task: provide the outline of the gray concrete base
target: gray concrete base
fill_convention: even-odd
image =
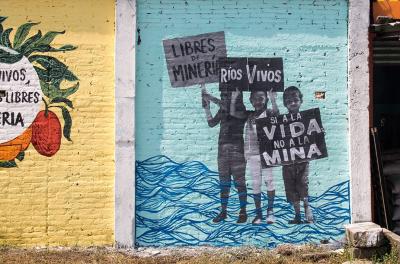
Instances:
[[[361,223],[345,225],[346,230],[346,234],[347,240],[350,246],[356,248],[376,248],[380,247],[384,245],[386,241],[384,236],[383,229],[378,225],[374,223],[370,222]]]

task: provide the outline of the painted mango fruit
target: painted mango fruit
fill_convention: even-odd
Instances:
[[[61,125],[59,120],[55,113],[47,110],[47,117],[45,110],[40,111],[32,124],[32,144],[39,154],[50,157],[57,153],[60,147],[61,141]]]
[[[8,161],[13,160],[17,157],[20,152],[26,150],[29,145],[31,141],[32,135],[32,128],[30,127],[26,129],[24,133],[12,140],[4,143],[0,144],[0,161]]]

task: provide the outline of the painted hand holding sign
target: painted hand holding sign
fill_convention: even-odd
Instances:
[[[3,30],[2,24],[7,17],[0,17],[0,89],[2,93],[0,97],[0,167],[16,167],[15,159],[22,160],[24,156],[24,152],[31,142],[37,151],[42,155],[50,157],[56,153],[60,147],[61,141],[61,124],[56,114],[49,110],[49,108],[60,108],[64,121],[63,133],[65,138],[70,141],[71,119],[68,108],[73,108],[73,103],[67,98],[78,90],[79,82],[66,89],[61,88],[61,82],[65,81],[74,82],[79,79],[70,71],[66,65],[54,57],[40,54],[46,52],[70,51],[77,48],[68,44],[59,48],[52,47],[51,43],[57,35],[65,33],[52,31],[42,35],[41,31],[28,38],[30,29],[39,23],[27,23],[20,26],[15,33],[13,42],[10,41],[10,33],[14,29],[10,28]],[[44,101],[45,110],[40,110]]]
[[[322,124],[319,109],[317,108],[304,111],[300,111],[300,107],[303,101],[303,96],[300,90],[296,86],[292,86],[285,89],[283,96],[283,101],[284,105],[288,110],[288,114],[281,115],[277,117],[267,117],[256,120],[257,134],[260,144],[260,157],[263,167],[269,169],[274,166],[283,165],[282,172],[287,200],[293,207],[295,214],[294,218],[288,224],[301,224],[300,202],[303,202],[305,218],[305,223],[313,223],[314,219],[308,199],[309,194],[308,189],[309,160],[318,159],[327,157],[327,153]]]

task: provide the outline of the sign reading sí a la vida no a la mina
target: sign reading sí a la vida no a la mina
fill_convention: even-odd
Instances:
[[[197,84],[212,83],[218,82],[218,72],[217,59],[221,57],[226,57],[226,49],[224,32],[213,32],[215,33],[210,33],[193,36],[163,40],[163,44],[170,82],[172,87],[185,87]]]
[[[241,91],[266,90],[269,90],[281,92],[284,90],[284,83],[283,62],[282,58],[258,58],[236,57],[230,57],[226,58],[221,58],[218,60],[219,72],[219,89],[222,91],[233,91],[237,89]]]
[[[311,160],[324,158],[328,156],[324,135],[324,131],[321,120],[319,108],[315,108],[292,114],[285,114],[274,117],[261,118],[256,120],[257,134],[260,141],[260,151],[263,168],[282,165],[287,165],[295,163],[299,163]]]

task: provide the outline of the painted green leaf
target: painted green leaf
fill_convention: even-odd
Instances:
[[[16,62],[17,62],[22,59],[23,55],[19,53],[17,54],[13,54],[6,51],[2,49],[0,49],[0,62],[3,63],[12,64]]]
[[[47,45],[41,44],[39,45],[35,45],[35,46],[32,50],[32,52],[48,52],[52,50],[50,49],[52,49],[50,45]]]
[[[0,24],[6,20],[8,18],[6,17],[0,16]]]
[[[66,33],[65,32],[65,31],[58,32],[54,31],[49,31],[51,32],[48,32],[42,37],[38,43],[38,47],[40,45],[50,45],[51,43],[57,35]]]
[[[65,45],[61,47],[55,50],[59,51],[71,51],[77,49],[77,47],[72,45]]]
[[[40,80],[46,82],[50,82],[50,79],[48,71],[45,70],[39,67],[35,66],[34,67],[34,68],[36,71]]]
[[[0,167],[7,168],[17,167],[17,165],[15,161],[16,160],[11,160],[13,161],[0,161]]]
[[[25,52],[25,56],[29,56],[31,53],[36,52],[58,52],[71,51],[76,49],[76,47],[71,45],[66,45],[59,48],[55,48],[50,46],[51,45],[43,44],[37,45],[37,42],[35,46]]]
[[[51,45],[38,45],[40,46],[36,46],[34,49],[35,52],[55,52],[70,51],[76,49],[76,47],[71,45],[66,45],[59,48],[55,48],[50,46]]]
[[[45,82],[41,80],[40,81],[41,89],[44,95],[51,100],[58,97],[61,97],[62,95],[59,88],[49,83]]]
[[[50,98],[51,94],[49,85],[48,83],[41,80],[40,79],[40,83],[41,89],[43,93],[46,97]]]
[[[72,124],[72,120],[69,112],[67,108],[62,106],[58,106],[62,111],[62,115],[64,120],[64,124],[63,133],[64,137],[69,141],[72,141],[70,137],[71,130]]]
[[[69,99],[61,97],[57,97],[53,99],[52,98],[51,103],[64,103],[68,106],[73,109],[73,104]]]
[[[32,53],[37,52],[47,52],[52,48],[48,45],[40,45],[36,44],[39,42],[37,42],[29,48],[24,54],[25,54],[25,56],[29,57]]]
[[[29,58],[30,62],[36,62],[40,64],[43,68],[48,69],[52,68],[63,69],[67,69],[67,66],[63,63],[57,59],[53,57],[44,55],[34,55]]]
[[[14,28],[9,28],[7,29],[3,32],[1,36],[1,41],[0,39],[1,43],[0,44],[4,46],[12,48],[11,47],[11,43],[9,37],[10,34],[13,29]]]
[[[36,61],[37,62],[46,69],[50,68],[50,65],[49,56],[41,55],[34,55],[28,58],[31,63]]]
[[[17,155],[16,159],[19,159],[17,160],[22,161],[23,160],[25,156],[25,152],[23,151],[22,151]]]
[[[67,70],[66,70],[64,74],[64,78],[69,81],[75,81],[79,80],[71,71]]]
[[[25,23],[18,28],[14,37],[13,47],[16,49],[24,42],[29,33],[32,26],[39,24],[40,23]]]
[[[66,98],[76,92],[79,88],[79,82],[77,83],[73,86],[69,88],[65,89],[61,89],[60,91],[62,95],[62,97]]]
[[[51,82],[55,85],[59,85],[63,79],[65,79],[69,81],[75,81],[79,79],[70,71],[68,69],[66,65],[54,57],[42,55],[34,55],[29,57],[30,62],[35,62],[37,63],[45,69],[48,73]]]
[[[53,31],[49,31],[51,32],[48,32],[43,36],[28,50],[26,50],[25,55],[25,56],[29,56],[31,53],[36,52],[47,52],[54,51],[51,49],[53,49],[50,45],[51,43],[57,35],[66,33],[64,32],[66,31],[59,32]]]
[[[37,33],[29,38],[18,48],[16,50],[21,52],[22,54],[26,54],[29,50],[33,48],[35,44],[42,36],[42,34],[40,30]]]
[[[32,62],[36,62],[41,66],[47,71],[50,81],[57,84],[61,83],[62,80],[65,72],[67,70],[67,66],[63,63],[57,59],[53,57],[42,55],[34,55],[28,58]]]

